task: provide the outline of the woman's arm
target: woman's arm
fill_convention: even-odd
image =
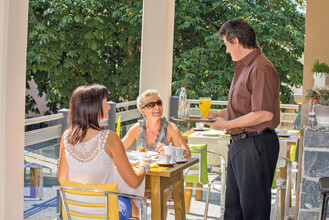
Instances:
[[[182,135],[179,129],[175,123],[169,122],[167,129],[167,137],[168,141],[173,143],[174,146],[179,147],[183,147],[188,150],[188,154],[184,157],[187,159],[188,159],[191,157],[191,153],[189,148],[187,144],[182,136]]]
[[[122,142],[124,146],[125,150],[126,149],[137,139],[139,133],[140,127],[139,123],[135,123],[129,130],[126,135],[122,138]]]
[[[135,173],[127,157],[124,146],[119,137],[114,133],[110,131],[109,134],[107,141],[105,145],[105,152],[112,158],[113,158],[115,164],[121,176],[125,181],[128,185],[134,188],[138,187],[142,182],[144,180],[145,174],[145,167],[140,167]]]
[[[65,154],[64,141],[64,134],[63,134],[61,139],[60,148],[60,152],[58,166],[58,179],[59,183],[61,178],[64,179],[69,180],[69,169]]]

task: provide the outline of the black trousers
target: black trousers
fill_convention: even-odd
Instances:
[[[224,220],[265,220],[270,219],[271,199],[271,188],[275,169],[279,152],[279,141],[275,132],[273,133],[268,133],[257,136],[250,137],[231,143],[228,155],[226,192],[225,201],[225,207]]]

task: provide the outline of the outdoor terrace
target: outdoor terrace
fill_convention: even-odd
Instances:
[[[55,219],[58,214],[58,210],[57,192],[50,187],[55,185],[59,185],[57,179],[57,166],[59,151],[60,138],[67,125],[68,109],[62,109],[57,114],[29,119],[24,120],[26,129],[25,135],[25,139],[24,198],[24,219]],[[122,138],[131,125],[137,121],[141,116],[136,106],[136,101],[120,103],[109,102],[111,108],[108,113],[110,119],[101,123],[102,127],[116,131],[117,120],[121,117],[121,124],[120,133]],[[219,219],[221,207],[220,200],[221,192],[219,183],[211,190],[209,210],[209,219]],[[298,105],[291,105],[281,104],[281,125],[287,127],[291,127],[297,116],[298,112]],[[203,215],[205,202],[205,197],[200,201],[192,200],[190,211],[187,215],[187,219],[203,219]],[[178,97],[171,97],[169,116],[176,116],[178,108]],[[199,115],[198,100],[190,100],[190,115]],[[182,133],[196,126],[191,122],[179,122],[178,125]],[[214,111],[223,108],[227,105],[227,101],[212,101],[212,107]],[[169,214],[167,219],[174,219],[174,215]],[[150,208],[147,213],[150,214]],[[275,198],[273,196],[273,204]]]

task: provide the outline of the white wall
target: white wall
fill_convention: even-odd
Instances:
[[[26,52],[27,30],[28,0],[0,0],[0,219],[9,220],[23,219],[23,188],[24,184],[23,177],[24,149],[24,135],[25,91]]]

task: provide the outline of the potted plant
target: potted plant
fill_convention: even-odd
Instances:
[[[306,96],[306,98],[308,98],[316,103],[320,103],[319,104],[315,104],[315,114],[317,123],[323,125],[329,125],[329,88],[327,87],[321,87],[323,88],[318,88],[314,90],[308,90]]]
[[[315,60],[314,64],[311,70],[313,72],[314,84],[314,89],[321,87],[325,87],[326,78],[328,75],[329,71],[329,67],[325,62],[321,63],[320,64],[319,60]]]

